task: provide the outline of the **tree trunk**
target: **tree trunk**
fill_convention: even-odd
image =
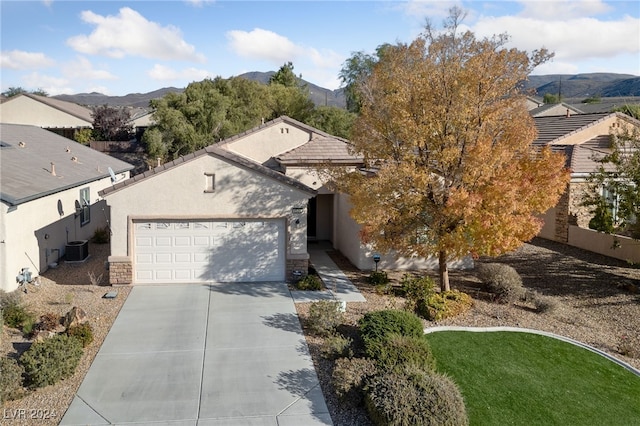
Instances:
[[[441,291],[449,291],[450,289],[448,270],[447,261],[447,256],[445,251],[439,251],[439,276]]]

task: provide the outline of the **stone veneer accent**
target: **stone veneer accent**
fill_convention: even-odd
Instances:
[[[286,281],[292,281],[292,275],[293,271],[298,270],[302,272],[302,277],[308,275],[309,260],[306,258],[302,259],[298,258],[288,258],[286,262]]]
[[[585,182],[574,182],[570,184],[569,213],[571,217],[570,223],[578,226],[582,228],[588,228],[588,225],[593,215],[590,211],[590,207],[581,205],[584,201],[584,196],[589,190],[589,184]]]
[[[124,285],[128,285],[132,283],[133,273],[132,262],[129,257],[110,256],[108,259],[109,267],[109,282],[111,286]]]
[[[568,240],[569,216],[570,185],[562,195],[559,200],[556,206],[555,227],[555,232],[554,239],[557,241],[566,243]]]
[[[568,235],[569,225],[575,225],[587,229],[590,220],[593,216],[590,211],[590,207],[582,205],[585,193],[589,190],[589,184],[585,182],[571,182],[561,197],[556,206],[555,227],[555,240],[561,242],[568,243]]]

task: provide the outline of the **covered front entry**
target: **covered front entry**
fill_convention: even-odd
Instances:
[[[285,219],[212,219],[210,220],[142,220],[133,222],[134,242],[134,283],[145,283],[203,282],[207,281],[228,282],[284,281],[285,277]]]

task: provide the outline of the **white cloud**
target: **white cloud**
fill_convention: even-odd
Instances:
[[[62,71],[65,76],[72,80],[111,80],[116,79],[118,77],[109,72],[104,70],[96,70],[88,59],[82,56],[78,56],[76,60],[62,66]]]
[[[0,67],[3,68],[18,70],[33,69],[51,66],[54,64],[53,59],[47,57],[44,53],[36,52],[29,52],[17,50],[13,50],[11,51],[2,51],[0,54]]]
[[[524,8],[520,16],[529,18],[545,20],[547,19],[556,20],[560,19],[565,20],[576,18],[595,16],[609,11],[612,8],[601,0],[552,0],[538,1],[526,0],[520,2]]]
[[[50,95],[67,94],[75,93],[74,89],[69,85],[70,81],[64,78],[43,75],[36,72],[34,72],[23,77],[26,87],[29,87],[42,89]]]
[[[165,81],[170,80],[180,80],[199,81],[212,76],[211,73],[205,70],[193,68],[188,68],[181,70],[176,70],[157,63],[152,69],[147,72],[147,75],[151,78],[155,80]]]
[[[78,35],[68,39],[67,44],[77,51],[87,54],[108,56],[114,58],[122,58],[128,55],[153,59],[172,60],[182,60],[204,62],[204,56],[196,52],[195,47],[185,42],[179,29],[171,25],[164,27],[157,23],[149,21],[133,9],[126,7],[122,7],[117,16],[102,16],[89,11],[83,11],[80,17],[83,21],[96,27],[90,35]]]
[[[288,61],[295,62],[295,59],[302,55],[304,50],[301,46],[297,45],[285,37],[271,31],[259,28],[255,28],[253,31],[249,32],[237,30],[229,31],[226,35],[230,43],[232,50],[241,57],[264,60],[280,65]]]
[[[530,51],[543,47],[555,52],[555,60],[562,62],[568,62],[594,58],[612,58],[622,54],[640,54],[640,44],[636,41],[640,39],[640,19],[628,16],[616,21],[602,21],[592,18],[579,18],[568,20],[541,20],[510,16],[495,18],[491,17],[481,18],[472,28],[478,37],[490,36],[497,32],[507,32],[511,37],[511,44],[519,49]]]

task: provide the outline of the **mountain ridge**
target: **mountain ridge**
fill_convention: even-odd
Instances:
[[[560,94],[562,98],[619,97],[640,97],[640,76],[628,74],[606,73],[582,73],[580,74],[565,74],[531,75],[527,81],[523,83],[523,89],[533,91],[533,95],[541,98],[547,93],[556,95]],[[110,96],[94,92],[70,95],[66,94],[51,97],[88,106],[104,105],[128,107],[147,108],[150,100],[160,98],[170,92],[181,93],[185,88],[165,87],[146,93],[132,93],[122,96]],[[324,105],[346,108],[346,101],[343,87],[333,90],[324,88],[299,78],[301,83],[308,88],[312,100],[317,106]],[[267,84],[274,71],[263,72],[253,71],[236,76]]]

